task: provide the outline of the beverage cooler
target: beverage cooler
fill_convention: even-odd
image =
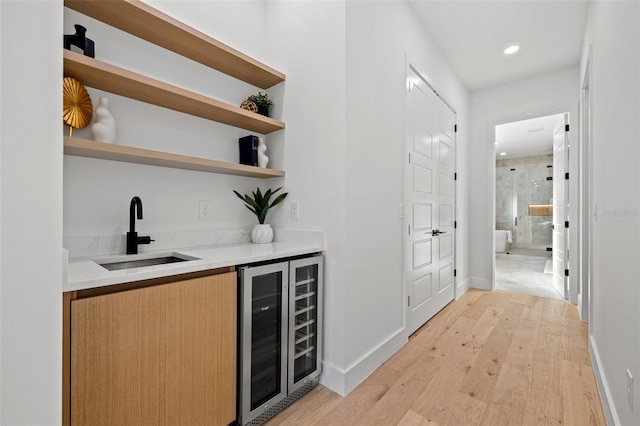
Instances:
[[[240,425],[258,425],[270,418],[317,385],[321,371],[322,327],[323,256],[318,255],[276,263],[239,267],[240,292],[239,303],[239,344],[238,421]]]

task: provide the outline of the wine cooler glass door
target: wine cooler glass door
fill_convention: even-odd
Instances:
[[[287,319],[287,302],[288,263],[277,264],[241,269],[242,303],[241,347],[242,359],[241,407],[243,424],[260,415],[286,396],[286,363],[287,337],[286,333]]]
[[[291,393],[303,386],[311,379],[319,376],[321,370],[322,336],[322,279],[323,264],[321,256],[317,256],[290,262],[289,274],[289,361],[288,392]]]

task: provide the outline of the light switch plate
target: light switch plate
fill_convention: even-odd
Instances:
[[[199,219],[203,219],[207,220],[211,219],[211,215],[212,201],[200,200],[199,205]]]
[[[300,217],[300,205],[299,201],[291,201],[290,206],[290,215],[292,219],[299,219]]]

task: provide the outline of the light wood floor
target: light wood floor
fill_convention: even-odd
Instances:
[[[575,426],[606,425],[587,347],[587,326],[579,320],[576,307],[563,301],[501,291],[487,292],[472,289],[448,306],[414,334],[406,345],[346,397],[341,397],[321,385],[269,421],[267,425],[449,425],[460,426],[483,425],[562,425]]]

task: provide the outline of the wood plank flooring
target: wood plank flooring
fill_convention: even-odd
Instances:
[[[459,300],[452,302],[413,335],[409,342],[346,397],[342,397],[320,385],[269,421],[266,425],[393,425],[411,426],[534,425],[606,425],[587,346],[587,325],[579,320],[576,307],[564,301],[501,291],[489,292],[469,289]]]

